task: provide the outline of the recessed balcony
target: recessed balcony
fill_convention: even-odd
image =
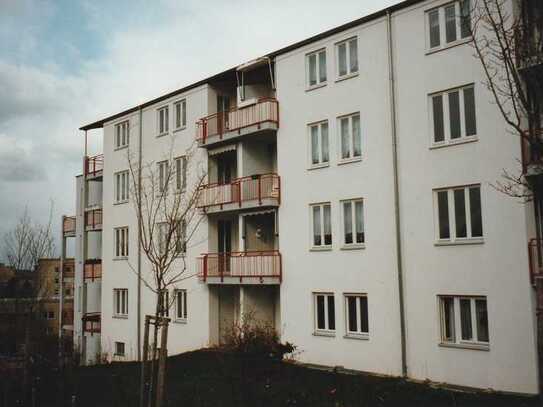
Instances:
[[[94,312],[90,313],[85,313],[82,319],[83,325],[83,329],[84,333],[88,333],[92,334],[101,332],[101,316],[100,312]]]
[[[85,261],[84,268],[84,279],[87,280],[93,281],[97,279],[101,279],[102,275],[102,264],[101,259],[89,259]]]
[[[536,129],[531,132],[526,131],[524,136],[521,140],[521,145],[522,165],[523,173],[527,176],[539,175],[539,174],[543,173],[543,129]]]
[[[242,209],[249,209],[259,207],[275,207],[279,206],[281,197],[280,182],[280,177],[276,174],[259,174],[235,179],[228,183],[223,184],[219,183],[213,183],[200,187],[197,206],[202,209],[207,213],[225,212]]]
[[[85,212],[85,231],[98,231],[102,230],[102,211],[101,207],[96,209],[92,209]]]
[[[281,254],[276,250],[270,251],[255,251],[212,253],[203,254],[202,257],[197,258],[198,275],[201,281],[211,284],[280,284],[282,280],[282,275]]]
[[[76,217],[74,216],[64,216],[63,218],[63,222],[62,226],[63,234],[64,237],[75,237],[76,233]]]
[[[259,98],[254,103],[210,115],[201,119],[197,123],[197,142],[200,147],[205,147],[214,146],[220,143],[239,138],[246,135],[262,133],[278,130],[279,124],[279,111],[278,100],[271,98]]]
[[[85,176],[87,179],[100,178],[103,176],[103,172],[104,160],[103,154],[99,154],[101,155],[97,155],[90,157],[84,157],[84,164]]]

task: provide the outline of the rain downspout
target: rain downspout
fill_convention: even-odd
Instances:
[[[137,265],[137,274],[138,278],[137,285],[137,349],[138,349],[137,353],[138,361],[141,361],[141,287],[141,222],[141,195],[138,204],[138,212],[140,216],[138,216],[138,242]],[[140,193],[142,188],[142,112],[142,108],[140,105],[139,110],[139,129],[138,152],[138,193]]]

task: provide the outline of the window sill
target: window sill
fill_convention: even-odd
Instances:
[[[315,252],[328,251],[332,251],[332,246],[326,246],[322,247],[312,247],[311,246],[310,251]]]
[[[443,51],[471,42],[473,39],[472,35],[468,37],[464,38],[447,44],[443,46],[438,48],[434,48],[427,50],[426,54],[424,55],[429,55],[437,53],[441,51]]]
[[[114,313],[113,318],[118,319],[128,319],[128,315],[125,315],[115,314]]]
[[[114,152],[115,151],[123,150],[128,148],[128,143],[127,145],[119,146],[114,148]]]
[[[186,129],[187,127],[185,124],[184,126],[176,128],[172,131],[175,132],[173,133],[181,131]]]
[[[123,256],[121,257],[115,257],[114,256],[113,261],[124,261],[128,260],[128,256]]]
[[[457,141],[451,141],[438,143],[434,143],[430,146],[430,150],[439,149],[447,147],[451,147],[453,146],[466,144],[478,141],[479,140],[477,136],[470,136],[468,137],[464,137],[462,138]]]
[[[314,331],[312,335],[315,336],[330,337],[334,337],[336,336],[335,332],[327,331]]]
[[[113,205],[120,205],[125,204],[129,202],[128,200],[124,200],[122,201],[118,201],[113,203]]]
[[[326,168],[330,166],[329,162],[325,163],[324,163],[312,165],[307,168],[308,171],[324,168]]]
[[[356,250],[365,249],[365,243],[360,243],[362,244],[346,244],[340,247],[340,250]]]
[[[187,319],[174,319],[173,321],[174,323],[183,324],[187,324]]]
[[[473,350],[486,351],[490,351],[490,349],[489,345],[479,344],[456,343],[450,343],[442,342],[437,345],[440,347],[449,348],[464,349]]]
[[[484,244],[484,239],[482,238],[475,238],[471,239],[462,240],[448,241],[436,241],[433,246],[456,246],[469,245],[473,245]]]
[[[353,73],[347,74],[337,78],[335,81],[336,83],[352,78],[357,77],[359,74],[359,72],[355,72]]]
[[[305,90],[307,92],[308,92],[325,87],[327,84],[327,82],[323,82],[312,86],[308,86]]]
[[[167,132],[166,132],[158,134],[157,135],[156,137],[158,138],[163,137],[169,135],[169,131]]]
[[[343,165],[362,161],[362,157],[352,157],[354,158],[342,159],[339,162],[338,160],[338,165]]]
[[[369,334],[362,334],[350,333],[345,335],[342,337],[346,339],[365,340],[369,340]]]

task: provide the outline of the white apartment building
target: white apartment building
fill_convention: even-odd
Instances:
[[[140,358],[144,315],[153,313],[156,297],[137,277],[149,274],[150,265],[138,245],[138,220],[129,192],[129,155],[133,162],[159,165],[174,151],[180,192],[196,178],[183,163],[188,150],[197,146],[197,159],[209,176],[197,202],[204,220],[184,252],[188,276],[168,294],[176,298],[170,311],[169,354],[173,354],[220,343],[223,330],[248,312],[274,325],[283,340],[299,346],[299,361],[477,388],[531,394],[539,392],[535,292],[531,283],[527,241],[537,237],[532,205],[522,205],[491,187],[506,169],[516,171],[521,154],[520,140],[507,134],[506,125],[483,82],[485,76],[472,48],[466,1],[408,0],[81,128],[103,135],[103,155],[85,158],[84,174],[77,178],[76,284],[74,340],[89,364],[101,353],[110,359],[131,360]]]

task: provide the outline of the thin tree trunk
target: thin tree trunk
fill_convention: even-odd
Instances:
[[[145,407],[145,398],[147,386],[146,385],[146,365],[148,361],[149,332],[150,317],[146,315],[145,320],[144,332],[143,353],[143,359],[141,363],[140,391],[140,407]]]
[[[163,402],[165,391],[165,377],[167,358],[167,346],[168,326],[168,322],[165,318],[161,318],[160,324],[157,326],[161,327],[161,343],[159,360],[158,367],[158,372],[156,392],[156,403],[155,407],[161,407]]]

